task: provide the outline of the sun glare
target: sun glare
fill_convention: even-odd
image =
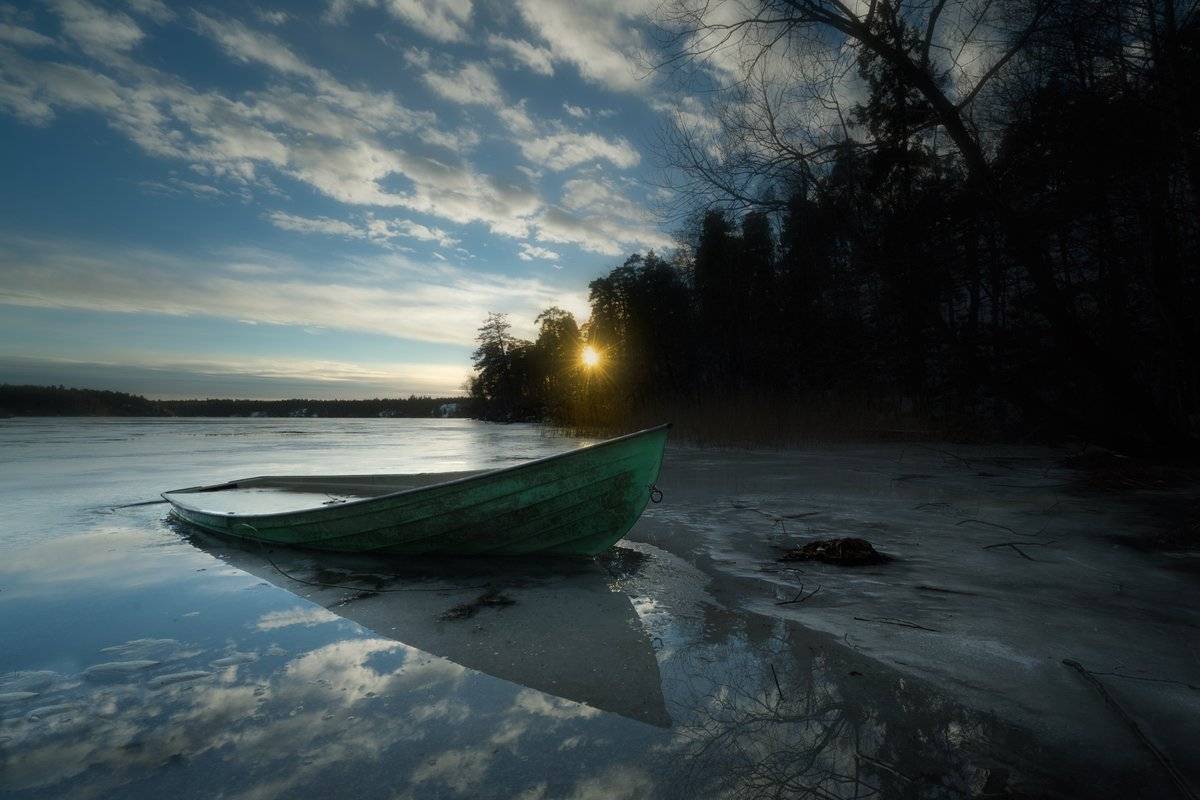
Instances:
[[[585,346],[582,351],[581,358],[582,362],[585,367],[592,368],[596,367],[600,362],[601,358],[600,354],[593,346]]]

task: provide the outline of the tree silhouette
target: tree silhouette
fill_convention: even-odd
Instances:
[[[663,69],[691,92],[699,82],[708,115],[678,115],[664,133],[664,155],[682,216],[691,221],[671,257],[635,254],[590,284],[591,317],[580,326],[580,339],[605,351],[604,368],[587,376],[568,347],[544,347],[529,373],[514,342],[504,360],[512,374],[528,373],[503,393],[505,414],[542,413],[561,422],[621,425],[691,407],[722,409],[857,408],[862,429],[927,429],[1039,438],[1069,432],[1121,448],[1194,448],[1200,435],[1200,82],[1188,79],[1200,70],[1200,3],[1171,0],[880,0],[855,5],[829,0],[759,0],[738,5],[672,0],[661,6]]]

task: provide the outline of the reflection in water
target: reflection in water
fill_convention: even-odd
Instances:
[[[354,621],[371,631],[492,676],[598,709],[662,727],[671,725],[664,702],[657,660],[650,642],[628,597],[611,584],[634,566],[639,553],[618,548],[601,561],[581,559],[471,559],[395,560],[244,545],[187,528],[189,541],[222,560],[322,606],[272,613],[258,622],[260,629],[335,616]],[[503,604],[473,603],[484,595],[504,600]]]
[[[424,660],[389,640],[363,639],[336,642],[284,663],[281,669],[243,675],[241,665],[219,666],[223,659],[212,659],[211,670],[188,670],[188,679],[161,679],[186,674],[171,665],[180,653],[166,654],[159,673],[111,675],[104,682],[84,681],[62,674],[40,684],[43,705],[21,708],[3,719],[4,756],[0,756],[0,788],[11,791],[57,790],[86,775],[87,783],[73,786],[72,796],[102,795],[130,781],[157,774],[170,780],[170,769],[222,760],[232,754],[251,768],[242,780],[274,772],[271,782],[286,785],[319,764],[329,765],[348,754],[360,759],[404,739],[421,738],[416,722],[397,719],[366,727],[354,725],[348,713],[365,696],[454,681],[462,669],[443,660]],[[292,770],[280,768],[300,757]]]
[[[949,701],[920,682],[898,676],[796,627],[775,623],[771,640],[755,646],[745,634],[731,633],[723,648],[696,647],[678,656],[669,676],[678,680],[680,693],[672,700],[690,711],[674,728],[674,742],[684,768],[679,780],[697,795],[750,800],[761,798],[985,798],[1074,797],[1078,787],[1039,767],[1038,763],[1068,764],[1071,758],[1038,750],[1025,731]]]
[[[0,798],[231,798],[249,800],[296,797],[599,799],[598,798],[1170,796],[1159,769],[1128,748],[1128,733],[1115,721],[1106,751],[1065,743],[974,710],[856,650],[866,633],[839,622],[839,605],[776,606],[779,576],[764,582],[758,567],[771,560],[768,541],[723,516],[727,501],[696,473],[680,472],[683,457],[721,474],[744,476],[755,468],[765,498],[806,469],[846,474],[823,455],[675,453],[675,488],[607,562],[367,563],[279,550],[271,556],[301,580],[342,584],[346,589],[324,589],[280,576],[256,549],[238,550],[227,542],[196,539],[196,547],[164,524],[161,507],[138,507],[107,515],[94,509],[146,499],[156,489],[218,481],[238,474],[488,468],[562,449],[535,429],[451,421],[23,421],[7,436],[0,425]],[[838,598],[846,614],[896,596],[905,573],[898,564],[886,582],[861,573],[822,572],[820,600]],[[1002,708],[1016,683],[986,685],[951,661],[943,672],[947,685],[971,685],[974,706]],[[949,641],[935,633],[892,630],[904,660],[941,658]],[[442,614],[491,590],[514,601],[453,620]],[[873,498],[830,494],[825,507],[869,507]],[[955,560],[945,554],[938,570],[955,570]],[[1019,679],[1043,684],[1044,671]]]

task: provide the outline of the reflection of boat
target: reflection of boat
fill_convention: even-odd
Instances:
[[[669,424],[496,471],[410,475],[266,476],[163,493],[179,518],[208,531],[256,541],[325,550],[406,554],[516,554],[536,552],[596,554],[610,547],[633,526],[653,493]]]
[[[641,554],[622,548],[613,549],[603,564],[591,560],[537,559],[529,561],[463,559],[405,560],[401,566],[376,557],[310,552],[237,543],[198,533],[188,537],[197,546],[233,566],[294,593],[374,632],[475,670],[552,695],[660,727],[670,726],[654,650],[627,595],[611,588],[613,572],[624,569]],[[482,595],[503,599],[505,605],[484,606],[464,619]],[[402,568],[402,574],[391,574],[394,566]]]

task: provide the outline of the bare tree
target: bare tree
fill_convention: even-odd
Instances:
[[[658,12],[664,37],[658,69],[671,72],[708,100],[709,117],[690,109],[678,114],[664,141],[685,195],[709,191],[728,207],[769,206],[777,202],[766,190],[784,176],[820,174],[841,149],[874,147],[875,143],[849,129],[847,106],[862,98],[852,70],[864,55],[877,61],[913,91],[928,110],[910,134],[928,138],[935,150],[947,143],[967,176],[969,186],[1002,233],[1008,257],[1025,272],[1036,302],[1063,352],[1095,377],[1114,409],[1141,423],[1158,440],[1173,434],[1153,395],[1142,386],[1131,357],[1105,349],[1086,331],[1072,300],[1059,283],[1038,227],[1019,197],[1008,197],[998,176],[987,130],[980,123],[979,106],[999,81],[1025,69],[1023,57],[1052,18],[1054,0],[670,0]],[[1172,12],[1150,11],[1172,26],[1178,26],[1173,0],[1165,0]]]

